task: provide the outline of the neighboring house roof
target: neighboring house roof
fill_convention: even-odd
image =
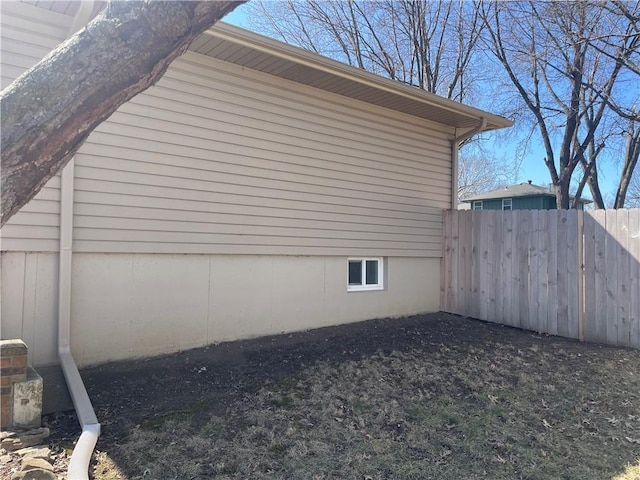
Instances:
[[[538,186],[529,182],[525,182],[518,184],[509,186],[463,199],[462,202],[471,202],[475,201],[499,199],[506,198],[525,197],[538,196],[555,197],[556,195],[554,191],[549,187]],[[591,203],[591,201],[582,198],[578,201],[585,204]],[[573,199],[576,198],[572,196],[569,198]]]

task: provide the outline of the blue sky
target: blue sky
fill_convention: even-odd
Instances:
[[[245,12],[248,6],[248,2],[236,8],[233,12],[223,18],[223,21],[232,24],[242,27],[247,28],[246,21],[246,17]]]
[[[550,174],[542,160],[546,155],[544,149],[535,147],[536,141],[534,137],[530,143],[530,147],[525,154],[520,154],[522,161],[516,182],[524,182],[530,180],[535,184],[546,186],[551,183]],[[619,168],[609,161],[600,163],[601,170],[599,179],[601,189],[607,203],[611,202],[615,195],[619,174]],[[486,146],[494,151],[497,158],[503,158],[507,160],[516,158],[518,146],[514,143],[505,144],[504,140],[494,139]],[[246,13],[250,4],[246,3],[238,7],[230,14],[225,17],[222,21],[245,28],[249,27]],[[585,188],[584,196],[590,198],[589,189]],[[577,174],[573,176],[577,179]],[[518,141],[514,138],[513,142]]]

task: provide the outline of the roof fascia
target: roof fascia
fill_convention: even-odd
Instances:
[[[426,91],[411,87],[398,82],[305,50],[223,22],[218,22],[204,34],[231,42],[333,75],[406,98],[432,107],[436,107],[468,118],[480,121],[483,117],[487,119],[488,124],[485,130],[489,130],[509,127],[513,125],[512,121],[494,114],[447,99]]]

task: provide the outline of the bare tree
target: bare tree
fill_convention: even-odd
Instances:
[[[627,193],[626,202],[626,208],[640,208],[640,170],[635,170],[629,185]]]
[[[487,154],[483,154],[476,151],[469,151],[469,153],[460,156],[459,160],[458,177],[458,188],[457,192],[459,201],[472,196],[500,188],[508,185],[514,182],[516,176],[514,171],[504,170],[505,162],[498,159]],[[517,168],[514,164],[514,170]]]
[[[637,205],[640,203],[640,197],[638,197],[638,189],[640,182],[638,173],[634,175],[637,171],[637,166],[640,155],[640,122],[637,113],[631,112],[636,114],[627,120],[627,128],[623,131],[622,136],[625,140],[625,151],[623,159],[619,184],[614,204],[614,208],[623,208],[633,203]],[[634,179],[636,183],[632,189],[630,201],[627,203],[627,197],[631,184]]]
[[[483,26],[477,1],[385,0],[376,2],[352,0],[334,1],[311,0],[307,1],[287,0],[283,1],[261,1],[250,4],[252,28],[278,39],[345,62],[349,64],[460,102],[473,98],[476,94],[476,85],[482,77],[481,69],[472,67],[477,59],[477,43]],[[504,182],[504,164],[486,153],[474,150],[466,141],[461,150],[459,172],[460,194],[465,195],[494,189],[497,178]]]
[[[479,33],[483,27],[476,1],[384,0],[376,2],[352,0],[333,1],[311,0],[306,1],[287,0],[283,1],[260,1],[251,4],[251,24],[253,29],[287,42],[345,62],[349,64],[461,102],[472,90],[474,79],[470,66],[474,61]]]
[[[608,134],[603,133],[616,87],[638,52],[637,21],[633,12],[637,12],[637,7],[625,2],[619,2],[631,16],[614,14],[606,3],[590,1],[570,2],[486,2],[483,7],[487,44],[504,69],[526,108],[533,117],[546,153],[545,163],[557,192],[558,208],[569,208],[569,189],[576,167],[582,166],[583,175],[579,190],[588,182],[598,208],[604,207],[597,179],[597,159],[605,147],[603,140]],[[616,35],[611,34],[612,25],[616,28]]]
[[[159,80],[174,59],[187,50],[190,43],[218,20],[245,1],[181,1],[171,2],[150,0],[143,2],[113,2],[85,28],[59,46],[40,62],[22,75],[0,93],[2,139],[1,144],[1,226],[36,194],[48,180],[67,163],[91,132],[121,105]]]

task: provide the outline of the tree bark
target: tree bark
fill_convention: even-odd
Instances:
[[[237,6],[247,1],[148,1],[113,2],[85,28],[60,45],[40,62],[17,79],[0,93],[1,139],[1,226],[39,191],[45,183],[65,165],[92,131],[121,105],[159,80],[173,60],[186,51],[192,41]]]
[[[633,176],[633,173],[640,157],[640,128],[636,128],[634,123],[632,122],[627,140],[627,144],[622,172],[613,208],[620,209],[625,207],[627,192]]]

